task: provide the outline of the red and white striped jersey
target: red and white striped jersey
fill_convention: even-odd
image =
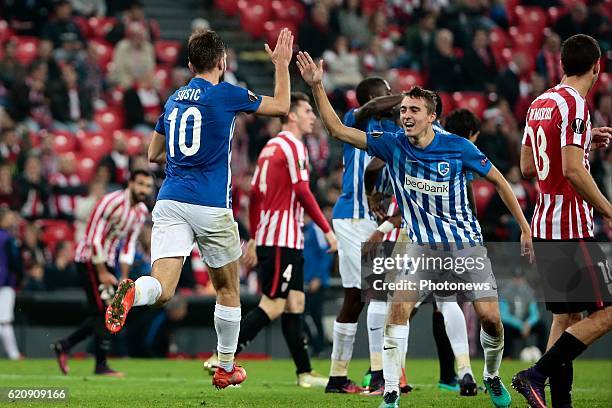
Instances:
[[[255,235],[256,246],[276,246],[297,249],[303,249],[304,241],[302,228],[304,210],[297,198],[293,186],[302,181],[309,182],[309,160],[307,151],[302,141],[295,137],[291,132],[283,131],[275,137],[270,139],[260,153],[252,180],[251,186],[259,191],[260,199],[260,216]]]
[[[387,233],[385,233],[383,237],[383,241],[388,242],[396,242],[398,239],[404,225],[403,219],[399,227],[395,228],[391,231]],[[396,213],[398,207],[395,196],[393,196],[390,202],[387,213],[387,217],[393,217]]]
[[[78,195],[62,194],[54,194],[51,198],[50,208],[53,215],[63,214],[68,215],[74,215]],[[66,187],[79,187],[82,183],[80,178],[77,174],[67,175],[59,172],[51,175],[50,180],[51,185],[65,188]]]
[[[75,262],[85,262],[90,261],[95,264],[105,263],[111,266],[115,265],[115,255],[119,242],[124,241],[119,256],[119,263],[133,264],[136,243],[142,227],[148,215],[148,210],[145,204],[141,203],[131,206],[129,189],[117,191],[104,195],[96,205],[89,218],[84,238],[79,242],[75,256]]]
[[[571,144],[584,149],[584,167],[590,171],[588,156],[591,140],[591,125],[587,102],[574,88],[561,84],[548,90],[533,101],[528,111],[522,143],[532,149],[537,175],[539,191],[531,226],[533,237],[552,240],[585,238],[593,236],[593,209],[572,187],[563,175],[561,149]]]

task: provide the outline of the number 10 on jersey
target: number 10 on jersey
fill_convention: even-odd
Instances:
[[[202,117],[201,113],[198,108],[191,106],[186,109],[180,117],[178,141],[178,147],[181,153],[185,156],[192,156],[196,154],[200,148]],[[175,157],[175,138],[176,122],[179,110],[179,108],[174,108],[168,118],[170,121],[170,132],[168,144],[168,150],[170,157]],[[187,147],[186,140],[187,120],[191,117],[193,117],[192,134],[192,145]]]

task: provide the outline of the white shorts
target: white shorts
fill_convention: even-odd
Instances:
[[[153,225],[151,243],[151,263],[154,263],[157,259],[190,255],[194,245],[197,243],[201,257],[209,267],[218,268],[238,259],[241,255],[241,249],[237,223],[234,221],[233,214],[231,209],[203,206],[179,202],[171,200],[161,200],[156,203],[152,213]]]
[[[14,319],[15,292],[12,287],[4,286],[6,287],[0,287],[0,323],[11,323]]]
[[[333,227],[339,243],[338,249],[339,263],[339,270],[343,288],[361,288],[361,247],[362,243],[366,242],[377,228],[377,223],[369,219],[332,219]]]

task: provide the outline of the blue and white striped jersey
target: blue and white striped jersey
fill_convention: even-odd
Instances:
[[[449,132],[445,130],[438,120],[437,120],[433,122],[432,125],[433,128],[436,133],[446,134],[450,134]]]
[[[403,130],[394,133],[386,132],[367,132],[367,150],[369,154],[379,157],[386,162],[397,201],[411,240],[419,244],[430,244],[433,248],[440,243],[444,244],[445,249],[450,249],[452,243],[457,249],[482,243],[481,229],[469,206],[466,184],[466,172],[472,171],[484,177],[493,166],[483,153],[471,142],[454,134],[435,133],[434,141],[424,149],[411,145]]]
[[[367,217],[371,217],[367,201],[364,184],[364,176],[365,170],[372,158],[367,152],[356,148],[344,142],[343,147],[343,164],[344,168],[343,172],[342,193],[334,207],[332,217],[334,219],[361,219]],[[391,132],[393,133],[401,129],[394,121],[386,119],[380,120],[370,119],[365,125],[362,130],[366,132],[375,131]],[[356,109],[351,109],[345,114],[343,122],[346,126],[358,128],[356,125],[355,114]]]

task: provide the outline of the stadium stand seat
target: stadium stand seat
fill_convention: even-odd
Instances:
[[[359,107],[359,103],[357,99],[355,90],[351,89],[345,93],[345,97],[347,104],[348,108],[355,108]]]
[[[107,72],[113,57],[113,49],[112,45],[104,40],[100,39],[93,38],[88,41],[93,44],[96,53],[98,58],[98,63],[100,67],[105,72]]]
[[[96,167],[96,161],[88,157],[84,157],[77,160],[76,167],[77,167],[76,172],[79,177],[83,183],[87,183],[91,181],[95,173]]]
[[[540,7],[536,6],[517,6],[515,10],[516,15],[517,19],[517,25],[523,29],[531,31],[534,30],[538,30],[541,32],[548,24],[548,20],[546,12]]]
[[[69,222],[60,220],[47,219],[36,221],[41,231],[41,240],[53,253],[58,243],[64,241],[74,241],[74,228]]]
[[[157,60],[164,64],[167,64],[171,66],[175,64],[182,44],[178,41],[168,40],[159,40],[154,43],[155,52]]]
[[[373,12],[380,8],[384,9],[385,5],[385,0],[363,0],[362,3],[362,13],[367,16],[371,15]]]
[[[391,85],[393,89],[397,92],[406,91],[417,85],[424,86],[426,81],[423,75],[419,72],[415,70],[406,69],[400,68],[390,70],[389,75],[391,79]]]
[[[512,25],[516,24],[516,8],[520,3],[521,0],[507,0],[503,3],[505,4],[506,14],[508,18],[508,22]]]
[[[121,107],[123,102],[124,92],[122,88],[120,87],[116,87],[110,90],[109,90],[105,96],[105,101],[107,102],[108,106],[115,107]]]
[[[244,30],[250,34],[253,38],[257,39],[262,37],[265,30],[264,26],[266,21],[269,21],[272,17],[272,13],[271,0],[240,0],[238,3],[240,22]]]
[[[449,113],[454,109],[455,109],[455,104],[451,94],[450,94],[446,92],[438,92],[438,96],[439,96],[442,102],[443,111],[442,112],[442,116],[446,116]]]
[[[0,43],[2,43],[13,35],[11,30],[6,20],[0,20]]]
[[[91,35],[95,38],[100,39],[104,39],[110,30],[116,25],[118,21],[115,17],[92,17],[88,20],[88,24],[90,28]]]
[[[484,215],[488,205],[491,199],[496,192],[494,185],[486,180],[482,179],[477,179],[472,182],[472,187],[474,194],[475,200],[475,204],[477,212],[480,216]]]
[[[144,153],[144,137],[141,133],[132,131],[123,131],[126,135],[127,152],[129,156],[135,156],[140,155]]]
[[[66,131],[52,131],[52,148],[55,153],[59,155],[70,152],[75,152],[77,144],[75,136],[72,132]]]
[[[275,0],[272,2],[272,6],[274,13],[274,20],[287,21],[291,21],[295,24],[299,24],[303,21],[305,17],[305,13],[304,6],[299,1],[295,0]],[[295,33],[297,31],[292,31]]]
[[[171,84],[171,68],[164,66],[159,65],[155,67],[154,74],[155,80],[159,83],[160,89],[163,92],[169,88]]]
[[[215,0],[215,6],[221,10],[228,16],[233,16],[237,14],[238,12],[238,5],[236,1],[234,0]]]
[[[265,36],[265,40],[272,49],[276,46],[276,42],[278,38],[279,32],[284,28],[288,28],[294,35],[294,41],[297,41],[297,36],[298,28],[296,24],[292,21],[268,21],[264,24]]]
[[[92,37],[93,36],[93,32],[89,23],[88,19],[82,16],[73,16],[73,21],[78,27],[81,32],[86,39],[88,39]]]
[[[551,7],[547,9],[548,21],[549,26],[554,26],[556,22],[559,18],[561,16],[565,13],[565,10],[561,8],[557,7]]]
[[[23,36],[16,36],[17,45],[16,47],[15,56],[19,62],[20,62],[24,65],[30,64],[36,57],[39,38],[35,37]]]
[[[488,104],[486,98],[482,93],[476,92],[455,92],[451,95],[454,103],[454,107],[458,109],[461,108],[468,109],[474,113],[477,117],[482,118],[483,114],[486,109]]]
[[[76,135],[78,143],[79,156],[91,158],[95,161],[97,161],[111,152],[113,146],[113,142],[111,138],[107,136],[102,132],[86,131],[79,131]]]
[[[105,108],[94,113],[94,121],[101,127],[103,131],[110,132],[120,129],[124,128],[124,120],[122,110],[117,108]]]

